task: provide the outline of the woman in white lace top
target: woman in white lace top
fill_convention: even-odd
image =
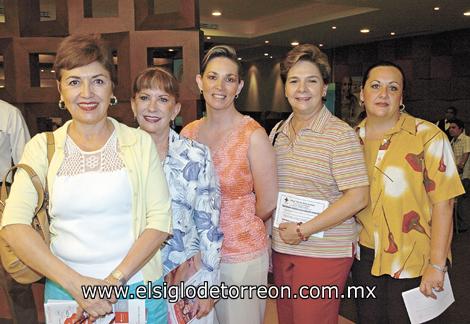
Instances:
[[[110,105],[115,105],[117,100],[113,93],[115,78],[109,51],[97,35],[75,35],[66,38],[58,48],[55,65],[60,96],[59,107],[69,111],[73,119],[54,132],[55,142],[55,154],[49,166],[47,162],[45,134],[38,134],[27,144],[21,162],[30,165],[39,175],[43,183],[47,181],[50,198],[49,203],[51,240],[50,247],[46,246],[39,236],[30,226],[37,195],[28,176],[18,171],[4,214],[2,224],[4,236],[20,258],[28,265],[46,276],[45,302],[52,299],[67,300],[74,299],[78,304],[77,314],[95,319],[111,312],[115,298],[85,299],[81,288],[88,285],[109,286],[129,285],[129,293],[145,282],[151,282],[155,285],[162,283],[162,268],[159,248],[171,230],[171,212],[169,194],[162,168],[151,137],[143,131],[130,128],[108,117],[107,112]],[[166,304],[162,299],[146,299],[147,323],[166,323]]]

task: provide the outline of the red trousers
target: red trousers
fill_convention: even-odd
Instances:
[[[273,251],[273,263],[274,281],[276,286],[285,285],[291,286],[292,293],[300,293],[300,287],[306,285],[311,287],[315,286],[312,291],[316,298],[308,298],[304,299],[297,296],[297,299],[277,298],[277,308],[279,323],[286,324],[308,324],[312,323],[319,324],[331,324],[338,323],[338,316],[340,303],[341,299],[336,297],[330,298],[321,298],[326,296],[318,297],[322,288],[328,286],[335,286],[339,295],[343,293],[344,287],[353,261],[353,257],[340,258],[321,258],[307,257],[284,254]],[[331,295],[327,292],[334,290],[326,289],[324,295]],[[302,288],[303,294],[308,294],[308,290]]]

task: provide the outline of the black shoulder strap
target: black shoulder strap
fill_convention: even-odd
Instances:
[[[286,120],[281,120],[278,124],[276,128],[274,136],[272,142],[272,146],[274,146],[277,138],[280,132],[280,128],[281,128],[285,121]]]

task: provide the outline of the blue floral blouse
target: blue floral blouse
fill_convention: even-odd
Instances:
[[[162,250],[163,270],[165,275],[191,257],[200,251],[203,265],[202,274],[203,281],[208,281],[209,285],[214,284],[219,284],[219,274],[220,252],[222,244],[223,236],[219,226],[219,220],[221,200],[221,193],[216,173],[209,150],[206,146],[181,136],[174,131],[170,129],[168,154],[164,162],[163,166],[172,200],[173,224],[173,235]]]

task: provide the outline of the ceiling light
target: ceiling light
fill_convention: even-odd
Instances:
[[[170,52],[173,52],[175,50],[171,48],[167,50]]]
[[[298,41],[293,41],[295,42],[291,42],[292,47],[293,46],[295,46],[299,45],[299,42]]]
[[[439,11],[440,9],[440,7],[434,7],[434,9],[433,7],[434,11]]]
[[[264,53],[264,56],[269,56],[269,54],[268,53]]]
[[[395,32],[391,32],[390,34],[391,36],[395,36],[397,34]]]
[[[223,14],[219,11],[217,10],[213,10],[215,11],[212,11],[212,16],[220,16]]]
[[[52,70],[49,72],[54,73],[55,73],[55,70]]]
[[[338,28],[335,26],[330,27],[334,30]]]
[[[464,12],[464,16],[470,16],[470,11],[466,11],[468,12]]]
[[[44,69],[39,70],[42,72],[44,72]]]
[[[325,44],[321,43],[320,42],[319,47],[323,47],[324,45]]]
[[[271,60],[273,57],[274,56],[270,56]]]
[[[364,28],[359,31],[362,33],[369,33],[370,31],[370,29]]]
[[[209,40],[212,38],[209,36],[207,36],[206,39]]]
[[[265,44],[267,44],[271,42],[269,40],[265,40]]]
[[[239,62],[240,61],[243,59],[240,57],[237,58]]]

